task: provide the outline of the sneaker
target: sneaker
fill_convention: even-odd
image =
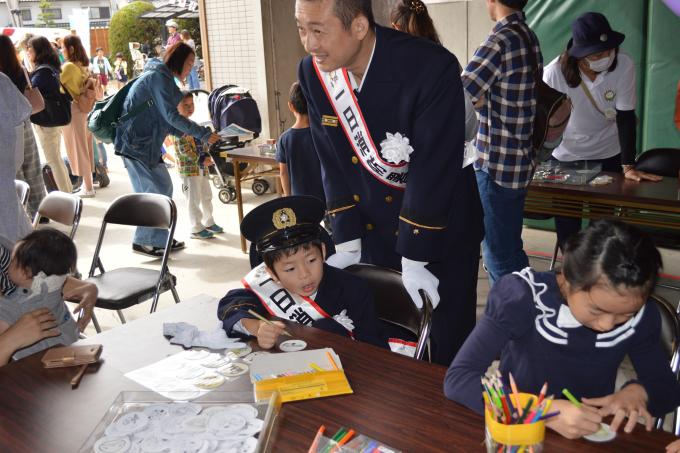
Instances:
[[[183,249],[187,246],[186,245],[185,243],[181,241],[177,241],[176,239],[173,239],[171,247],[171,251],[175,251]]]
[[[214,234],[217,234],[224,233],[224,229],[218,225],[217,224],[213,224],[213,225],[207,227],[206,229]]]
[[[191,237],[195,239],[211,239],[215,237],[213,233],[207,229],[205,229],[195,233],[191,233]]]
[[[78,196],[81,198],[94,198],[96,193],[94,189],[93,189],[89,191],[85,190],[83,190],[78,193]]]
[[[144,255],[152,257],[158,257],[158,258],[162,257],[164,253],[164,249],[160,247],[147,246],[133,243],[132,248],[133,252]]]

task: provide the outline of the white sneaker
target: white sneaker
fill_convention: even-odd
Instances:
[[[89,191],[85,190],[80,191],[78,194],[81,198],[94,198],[96,193],[94,189],[93,189]]]

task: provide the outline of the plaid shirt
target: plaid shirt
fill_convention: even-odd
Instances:
[[[486,98],[480,112],[480,123],[476,144],[480,157],[475,165],[476,169],[485,171],[501,186],[515,189],[524,188],[529,184],[534,168],[534,152],[531,145],[531,138],[536,104],[533,71],[528,55],[528,47],[520,34],[508,26],[512,24],[519,24],[533,40],[532,50],[540,67],[542,68],[542,57],[537,37],[526,24],[524,12],[516,12],[505,17],[495,25],[491,33],[476,51],[463,73],[462,80],[464,87],[475,103],[482,98]]]

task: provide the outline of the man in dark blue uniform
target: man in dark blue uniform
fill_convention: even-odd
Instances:
[[[300,63],[299,79],[308,102],[310,126],[322,169],[324,187],[337,253],[328,259],[330,264],[341,268],[360,261],[401,270],[404,284],[417,306],[422,304],[418,291],[426,291],[436,308],[431,336],[433,361],[448,365],[474,325],[479,247],[483,234],[481,209],[473,168],[464,164],[464,108],[463,93],[456,58],[443,47],[375,25],[369,0],[297,0],[295,14],[302,43],[310,55]]]

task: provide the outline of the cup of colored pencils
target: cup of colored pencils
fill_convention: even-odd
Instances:
[[[486,442],[488,453],[541,453],[543,449],[543,441],[545,434],[545,421],[558,414],[549,412],[552,401],[552,396],[546,396],[547,384],[543,386],[540,395],[519,392],[511,374],[509,387],[503,381],[499,372],[488,374],[482,379],[483,397],[485,406]]]

